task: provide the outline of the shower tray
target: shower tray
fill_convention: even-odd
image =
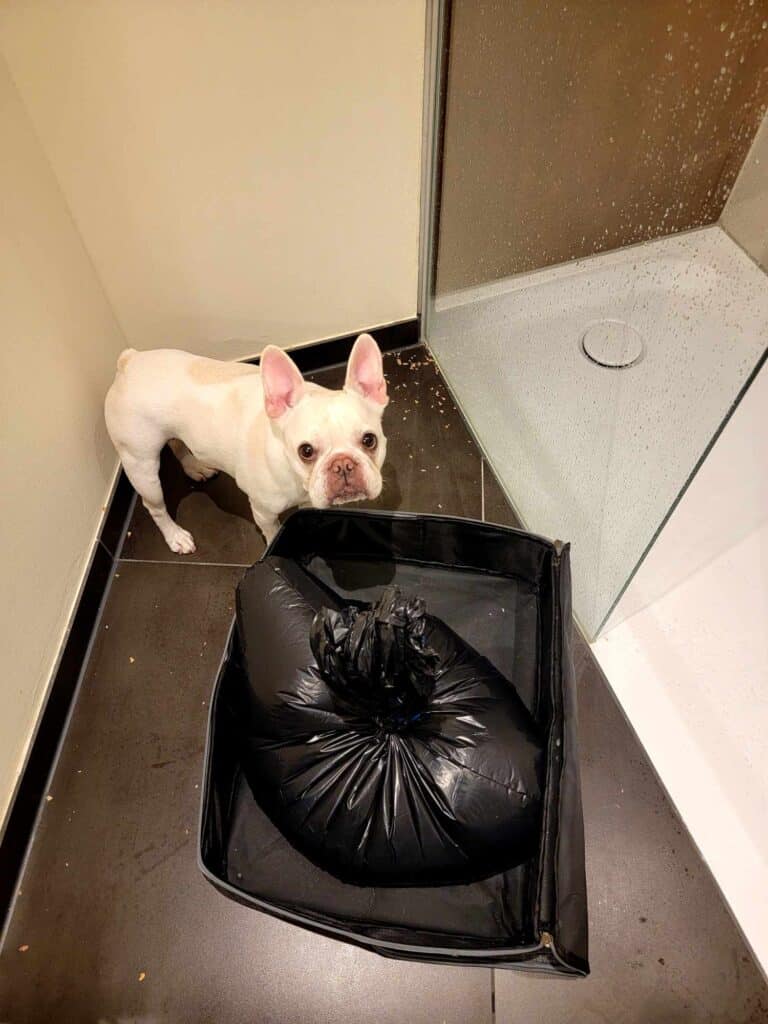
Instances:
[[[429,346],[525,527],[550,536],[569,536],[573,549],[575,614],[587,634],[594,638],[760,362],[768,345],[768,282],[764,273],[721,228],[714,226],[439,297],[426,325]]]

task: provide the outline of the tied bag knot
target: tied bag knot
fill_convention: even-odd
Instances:
[[[406,598],[397,587],[387,587],[376,603],[365,609],[348,606],[339,611],[322,607],[313,620],[310,636],[311,647],[321,673],[334,695],[351,712],[373,719],[383,732],[403,732],[418,721],[434,687],[439,661],[439,655],[426,644],[427,615],[425,602],[419,597]]]

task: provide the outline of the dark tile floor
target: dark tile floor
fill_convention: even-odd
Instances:
[[[596,1022],[680,1024],[768,1022],[767,990],[705,869],[583,643],[577,649],[583,782],[590,895],[592,977],[578,981],[543,979],[511,972],[398,963],[316,935],[235,905],[216,893],[197,872],[195,843],[207,703],[232,613],[233,586],[263,548],[235,486],[225,478],[195,488],[169,460],[163,471],[180,519],[197,536],[198,554],[191,559],[171,555],[141,508],[135,511],[29,857],[0,956],[0,1024],[279,1024],[362,1024]],[[472,442],[429,358],[419,349],[386,358],[393,402],[387,416],[390,451],[382,507],[451,513],[512,522],[504,496]],[[322,383],[339,383],[338,370],[315,375]]]

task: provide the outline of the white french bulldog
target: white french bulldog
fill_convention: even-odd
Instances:
[[[249,499],[254,519],[269,543],[277,531],[279,515],[291,507],[308,503],[317,508],[378,497],[382,488],[381,468],[387,451],[381,421],[388,399],[380,349],[370,334],[358,336],[349,358],[343,390],[335,391],[305,381],[292,359],[282,350],[270,345],[261,355],[260,366],[209,359],[178,350],[125,351],[118,357],[117,374],[105,400],[105,423],[127,475],[172,551],[184,554],[196,551],[192,535],[172,519],[166,508],[158,473],[162,448],[168,442],[188,476],[197,481],[209,478],[220,470],[230,474]]]

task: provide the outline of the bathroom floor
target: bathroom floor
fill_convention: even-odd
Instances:
[[[682,824],[678,820],[584,643],[576,648],[593,975],[585,980],[562,980],[475,968],[400,963],[308,932],[230,902],[205,883],[196,865],[196,834],[208,700],[232,614],[234,585],[263,547],[235,484],[224,478],[193,487],[170,458],[163,469],[171,506],[197,539],[198,551],[192,558],[171,555],[141,507],[134,510],[0,952],[0,1024],[260,1024],[264,1022],[442,1024],[605,1022],[679,1024],[768,1022],[768,990]],[[382,507],[453,514],[513,524],[512,514],[423,347],[385,357],[392,399],[386,422],[390,445]],[[343,371],[330,369],[312,378],[338,386]]]

